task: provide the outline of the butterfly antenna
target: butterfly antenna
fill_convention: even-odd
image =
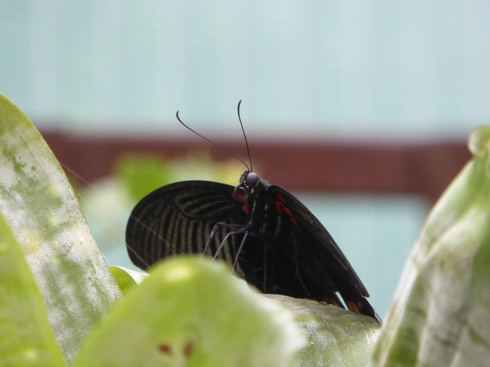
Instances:
[[[244,138],[246,146],[247,154],[250,165],[249,171],[253,171],[253,166],[248,141],[244,128],[241,118],[240,112],[240,108],[242,101],[243,100],[240,100],[237,107],[237,112],[239,121]]]
[[[240,158],[235,154],[228,149],[220,145],[199,133],[193,129],[191,128],[182,121],[179,116],[179,111],[176,112],[176,117],[179,122],[186,128],[198,136],[225,152],[229,154],[241,162],[247,169],[247,170],[251,171],[251,168]],[[247,145],[247,151],[248,149],[248,143]]]

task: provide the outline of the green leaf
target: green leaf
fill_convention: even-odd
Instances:
[[[0,366],[6,367],[29,366],[65,366],[64,359],[48,320],[46,307],[40,291],[26,261],[22,250],[13,235],[7,223],[0,213],[0,346]]]
[[[302,366],[306,367],[315,366],[358,367],[363,367],[367,365],[382,325],[373,318],[345,310],[335,306],[322,304],[315,301],[304,299],[297,299],[285,296],[275,295],[266,295],[278,301],[295,314],[296,322],[303,330],[308,339],[306,347],[301,350],[299,357]]]
[[[307,367],[316,365],[323,366],[334,365],[338,367],[344,366],[357,367],[366,366],[382,325],[375,319],[360,314],[347,311],[334,306],[322,304],[315,301],[304,299],[298,299],[280,295],[264,295],[278,302],[295,314],[297,324],[308,338],[306,345],[300,352],[299,357],[300,365]],[[140,283],[148,274],[124,268],[112,266],[111,271],[126,296],[128,290]]]
[[[292,314],[275,302],[264,297],[251,290],[245,282],[231,275],[231,269],[220,263],[197,257],[180,258],[175,257],[156,265],[145,280],[138,286],[133,288],[110,312],[88,341],[72,366],[136,366],[144,363],[145,367],[158,366],[221,367],[290,366],[294,361],[294,354],[304,342],[304,337],[294,322]]]
[[[4,96],[0,96],[0,166],[2,170],[0,177],[0,210],[9,224],[17,240],[21,245],[47,304],[49,319],[61,347],[67,360],[71,360],[86,336],[109,308],[121,294],[94,242],[79,209],[78,202],[60,166],[39,133],[24,114]]]
[[[373,366],[438,366],[467,367],[488,366],[490,355],[490,146],[490,126],[479,128],[472,133],[469,144],[473,157],[447,189],[431,212],[408,261],[373,356]]]
[[[131,289],[142,281],[149,274],[140,272],[122,267],[118,266],[110,266],[109,269],[110,271],[124,295],[127,295],[130,289]]]

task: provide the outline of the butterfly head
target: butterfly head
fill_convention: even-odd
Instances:
[[[254,172],[249,171],[245,171],[242,175],[240,179],[240,184],[251,191],[253,189],[259,184],[260,180],[259,176]]]
[[[235,188],[235,196],[241,200],[246,201],[251,194],[253,194],[254,190],[259,184],[261,182],[259,176],[254,172],[250,171],[246,171],[241,175],[239,184]]]

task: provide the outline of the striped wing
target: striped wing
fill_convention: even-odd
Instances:
[[[186,181],[171,184],[160,188],[152,192],[142,199],[135,207],[132,212],[126,228],[126,240],[128,252],[131,259],[136,266],[145,269],[164,257],[174,254],[189,253],[203,254],[212,230],[216,223],[246,224],[246,216],[242,208],[243,203],[236,201],[233,197],[234,186],[206,181]],[[239,234],[229,237],[217,256],[233,264],[237,248],[243,235]],[[220,225],[210,241],[207,253],[214,256],[219,246],[230,229]]]

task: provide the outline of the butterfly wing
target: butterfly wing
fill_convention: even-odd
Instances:
[[[181,253],[207,253],[235,265],[235,272],[265,293],[275,293],[301,298],[308,298],[344,307],[337,294],[341,295],[349,310],[376,317],[375,312],[366,299],[369,294],[343,253],[328,232],[313,214],[295,197],[280,187],[273,185],[267,187],[266,196],[267,203],[263,219],[264,229],[261,235],[247,232],[248,213],[250,208],[233,197],[234,187],[220,183],[204,181],[186,181],[168,185],[154,191],[141,200],[132,211],[126,230],[126,239],[129,256],[135,265],[145,269],[166,256]],[[248,235],[237,262],[235,260],[244,235]],[[210,237],[214,228],[216,233]]]
[[[290,193],[278,186],[272,184],[268,189],[268,195],[277,214],[281,219],[281,228],[274,240],[274,256],[289,257],[281,262],[290,264],[291,270],[295,272],[296,284],[294,291],[299,294],[293,296],[311,298],[321,302],[333,303],[343,307],[336,294],[341,295],[344,302],[349,310],[372,316],[377,317],[374,310],[365,297],[370,297],[368,292],[349,262],[330,234],[309,209]],[[281,279],[268,274],[272,282],[281,282]],[[283,286],[291,288],[291,283]]]
[[[206,244],[216,223],[242,224],[246,222],[246,216],[242,209],[243,204],[233,198],[234,187],[229,185],[206,181],[186,181],[171,184],[160,188],[152,192],[142,199],[135,207],[132,212],[126,228],[126,242],[129,255],[133,263],[144,270],[159,260],[169,255],[183,253],[192,253],[203,254]],[[236,255],[235,243],[240,243],[243,235],[238,234],[228,238],[225,245],[219,252],[217,257],[233,263]],[[218,247],[230,229],[223,226],[218,226],[210,242],[206,252],[214,256]]]

